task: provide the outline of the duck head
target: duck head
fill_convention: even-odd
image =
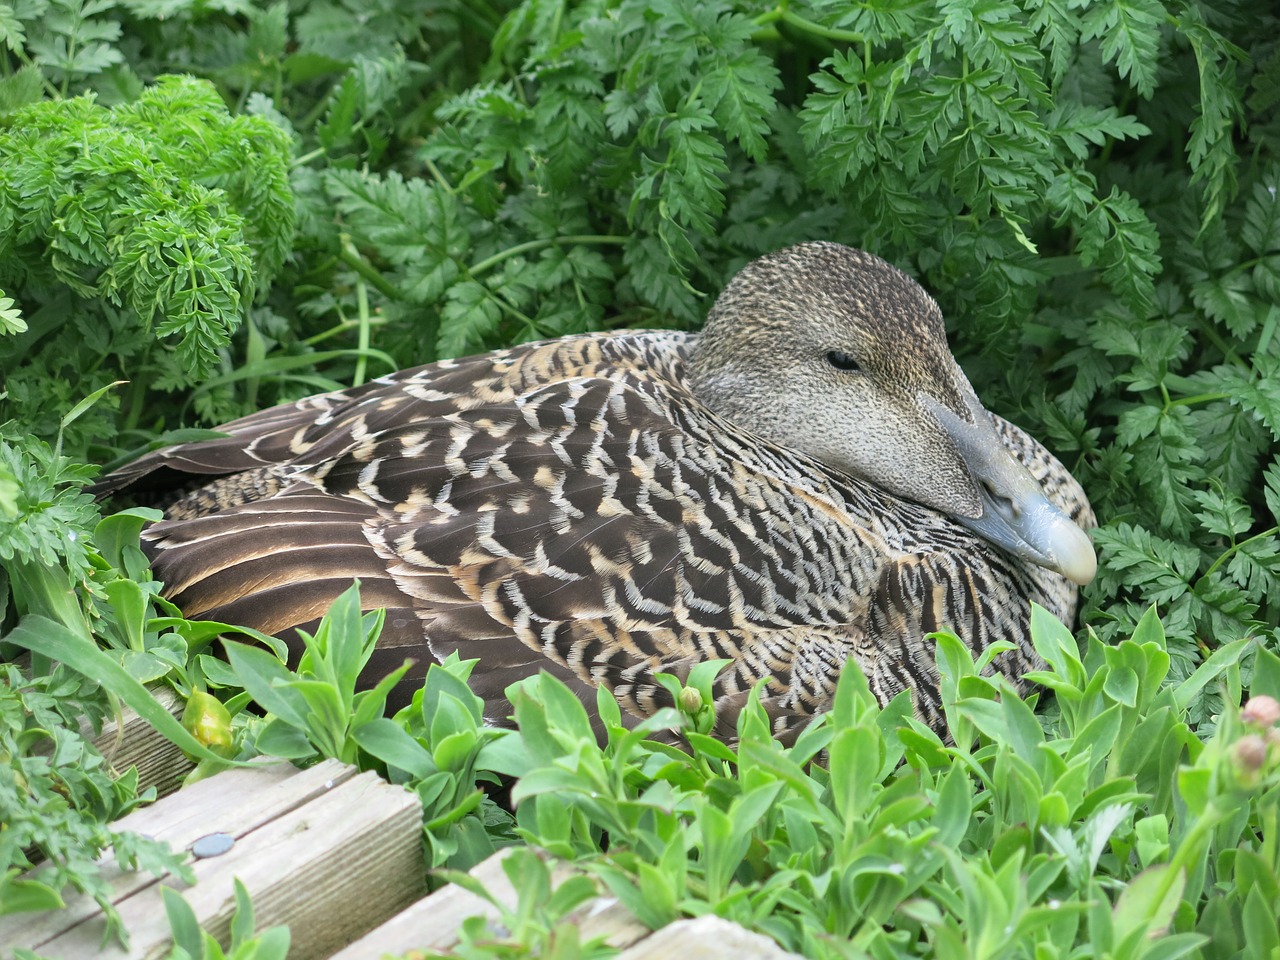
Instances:
[[[715,304],[691,356],[689,382],[696,396],[710,408],[751,432],[941,512],[1013,554],[1054,571],[1080,585],[1092,580],[1097,560],[1087,534],[1045,497],[1042,487],[1001,442],[991,418],[948,349],[941,309],[912,278],[875,256],[834,243],[817,242],[798,245],[753,261],[731,280]]]

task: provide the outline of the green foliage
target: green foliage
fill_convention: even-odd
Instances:
[[[75,579],[83,577],[89,570],[88,548],[89,535],[98,515],[91,498],[79,489],[89,481],[93,469],[61,455],[39,440],[8,440],[0,433],[0,515],[6,520],[0,527],[0,559],[7,565],[16,560],[63,568]]]
[[[291,245],[295,212],[284,165],[291,147],[287,134],[262,117],[231,117],[212,85],[189,78],[167,76],[129,103],[105,109],[90,94],[67,101],[42,100],[0,118],[0,282],[23,307],[25,330],[12,318],[7,325],[25,335],[0,342],[0,359],[6,370],[6,410],[21,408],[25,422],[38,428],[68,402],[80,370],[96,369],[98,382],[111,382],[117,372],[152,376],[164,356],[163,384],[182,387],[209,373],[256,293],[276,276]]]
[[[20,311],[15,308],[15,302],[12,298],[4,296],[0,289],[0,333],[6,334],[23,333],[28,327],[23,319]]]
[[[509,732],[484,725],[481,700],[465,684],[476,661],[461,662],[454,656],[429,668],[423,687],[415,693],[411,704],[390,719],[384,716],[388,693],[412,663],[408,661],[369,690],[356,692],[356,680],[375,647],[384,619],[382,611],[361,615],[357,584],[344,593],[321,622],[314,637],[300,631],[305,647],[296,672],[267,651],[224,640],[230,667],[205,664],[211,681],[246,691],[231,702],[239,709],[250,698],[264,711],[261,717],[241,713],[238,726],[240,748],[226,750],[242,758],[263,753],[304,764],[328,757],[376,770],[393,782],[412,788],[423,802],[427,865],[468,869],[512,839],[507,828],[510,818],[490,801],[477,781],[492,779],[493,763],[509,764]],[[200,774],[215,772],[221,765],[214,760]]]
[[[799,240],[825,236],[868,247],[919,275],[943,301],[958,351],[985,399],[1047,439],[1085,483],[1101,518],[1102,577],[1087,595],[1086,618],[1105,639],[1126,634],[1152,599],[1161,602],[1176,673],[1185,677],[1214,646],[1247,635],[1275,637],[1278,558],[1267,472],[1276,470],[1280,241],[1277,16],[1262,0],[1018,4],[1013,0],[846,3],[698,0],[417,4],[388,0],[362,10],[358,44],[344,3],[107,5],[29,0],[0,22],[13,69],[0,82],[5,131],[100,137],[101,149],[45,162],[28,150],[4,183],[76,183],[74,196],[20,192],[13,223],[43,223],[37,242],[13,232],[24,274],[0,273],[2,329],[31,328],[0,337],[8,410],[45,438],[70,402],[68,369],[133,381],[68,432],[68,449],[79,452],[120,406],[107,446],[121,452],[197,416],[210,423],[396,366],[608,325],[693,326],[726,276],[749,256]],[[172,227],[210,251],[204,280],[113,265],[126,251],[99,251],[104,210],[167,210],[205,190],[211,198]],[[173,171],[154,201],[151,181],[99,169],[109,156],[137,161]],[[212,79],[230,114],[194,80],[151,82],[176,64]],[[153,391],[187,390],[195,370],[217,372],[181,399],[157,403]],[[169,339],[157,346],[145,323],[153,309]],[[149,117],[155,143],[140,151],[137,126]],[[196,288],[218,302],[182,302]],[[174,124],[178,102],[192,122]]]
[[[511,688],[523,758],[513,795],[522,836],[598,878],[645,923],[657,927],[685,915],[715,913],[766,934],[809,957],[1074,957],[1269,956],[1280,897],[1280,862],[1272,834],[1280,816],[1280,704],[1262,705],[1280,686],[1280,658],[1260,652],[1254,701],[1241,717],[1233,710],[1206,744],[1195,737],[1186,710],[1202,686],[1222,684],[1237,698],[1246,640],[1225,649],[1184,682],[1171,679],[1164,632],[1151,611],[1132,636],[1107,647],[1091,636],[1082,658],[1068,630],[1037,608],[1032,635],[1049,668],[1037,678],[1057,695],[1057,715],[1040,719],[999,674],[985,677],[956,637],[937,637],[945,704],[953,747],[913,717],[905,694],[881,710],[852,662],[843,673],[832,712],[811,724],[789,748],[774,741],[764,712],[754,697],[740,717],[736,747],[697,733],[700,695],[630,731],[608,696],[599,698],[608,742],[597,744],[582,704],[562,683],[546,674]],[[547,885],[528,882],[516,914],[525,917],[548,897]],[[673,726],[683,730],[687,749],[647,737]],[[472,950],[458,956],[506,956]],[[543,870],[528,863],[508,872]]]
[[[494,960],[534,956],[558,960],[592,960],[616,956],[618,952],[604,943],[604,936],[583,941],[579,907],[584,907],[596,893],[596,885],[588,876],[578,874],[556,881],[545,855],[527,847],[513,849],[502,862],[502,868],[516,896],[516,904],[511,906],[495,896],[471,875],[457,871],[440,871],[442,876],[489,902],[497,915],[497,925],[481,914],[467,918],[461,923],[459,943],[446,952],[432,951],[414,955],[447,957],[456,960]]]
[[[234,878],[235,909],[231,919],[231,938],[229,946],[225,951],[212,935],[200,928],[195,913],[180,893],[170,887],[164,886],[160,888],[173,935],[173,948],[169,960],[286,960],[291,940],[290,931],[286,926],[277,926],[255,934],[253,908],[247,891],[239,878]]]
[[[218,673],[234,677],[236,684],[267,712],[266,723],[255,733],[254,746],[259,752],[298,761],[331,757],[351,764],[356,758],[358,746],[351,732],[383,713],[388,693],[408,668],[408,661],[371,690],[356,693],[358,675],[375,648],[384,617],[383,611],[360,615],[358,587],[354,585],[338,599],[313,636],[300,630],[305,648],[295,673],[269,652],[232,641],[223,641],[231,670]]]
[[[216,622],[183,620],[173,605],[159,596],[162,585],[152,578],[139,542],[143,525],[162,516],[156,509],[132,508],[101,519],[91,498],[81,490],[91,472],[33,437],[6,439],[0,431],[0,554],[13,604],[0,610],[6,622],[21,626],[25,617],[38,617],[47,637],[35,631],[37,644],[58,644],[58,650],[47,655],[84,669],[89,676],[102,677],[104,669],[119,679],[111,691],[133,705],[131,698],[151,701],[140,685],[164,679],[185,697],[197,694],[204,688],[203,665],[216,662],[203,652],[217,635],[241,632],[284,656],[281,641],[250,630]],[[101,396],[101,390],[63,417],[60,426],[64,429]],[[4,641],[46,652],[25,642],[29,631],[7,633]]]
[[[519,829],[560,856],[580,857],[650,922],[714,909],[816,955],[1206,956],[1266,956],[1277,905],[1274,746],[1253,775],[1243,769],[1236,707],[1244,689],[1279,695],[1280,561],[1280,18],[1265,0],[880,0],[862,5],[826,0],[312,0],[264,5],[235,0],[20,0],[0,5],[0,422],[0,627],[7,639],[51,642],[127,700],[161,677],[189,700],[179,737],[210,771],[257,750],[352,759],[416,790],[425,802],[430,862],[462,869],[512,838],[513,825],[483,792],[493,774],[519,775]],[[710,741],[709,673],[671,687],[680,708],[624,734],[611,699],[600,700],[610,740],[602,751],[576,698],[546,679],[513,692],[519,735],[486,728],[460,662],[433,669],[413,706],[387,719],[380,691],[356,692],[354,678],[378,627],[344,599],[293,671],[261,648],[233,643],[229,667],[208,646],[228,626],[187,622],[162,600],[136,543],[144,512],[99,519],[81,488],[98,463],[271,404],[441,357],[608,326],[696,326],[725,278],[754,254],[816,237],[867,247],[917,275],[941,301],[957,354],[987,404],[1041,436],[1083,482],[1099,515],[1100,578],[1085,591],[1083,647],[1038,619],[1053,697],[1042,724],[945,639],[941,646],[951,723],[963,748],[937,743],[896,704],[879,713],[848,679],[837,712],[787,749],[772,743],[750,708],[736,748]],[[517,941],[565,956],[596,949],[567,939],[563,907],[531,861],[517,866],[530,905]],[[56,711],[104,709],[38,652],[33,675],[0,687],[0,698],[51,689]],[[18,886],[5,860],[4,896],[50,903],[46,889]],[[644,739],[682,722],[689,749]],[[481,957],[488,948],[477,925],[464,948]]]

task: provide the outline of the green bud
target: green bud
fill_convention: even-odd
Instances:
[[[681,690],[679,698],[679,708],[684,712],[691,715],[695,715],[703,706],[703,697],[698,689],[691,687],[686,687]]]
[[[202,691],[193,691],[188,700],[181,719],[182,725],[199,742],[221,757],[230,757],[233,752],[230,715],[223,703],[209,693]]]

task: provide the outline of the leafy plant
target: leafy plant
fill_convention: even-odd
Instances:
[[[563,684],[545,674],[511,689],[525,760],[512,795],[525,839],[594,873],[645,923],[656,928],[684,915],[716,913],[772,936],[785,947],[815,957],[1002,956],[1068,957],[1267,956],[1275,937],[1262,931],[1280,906],[1280,863],[1269,832],[1280,812],[1280,707],[1267,691],[1280,692],[1280,658],[1260,652],[1249,710],[1226,718],[1208,744],[1194,737],[1185,710],[1202,686],[1220,682],[1239,690],[1239,660],[1250,641],[1224,649],[1186,681],[1171,680],[1164,631],[1151,611],[1132,637],[1108,647],[1092,637],[1082,658],[1070,634],[1043,610],[1036,610],[1032,636],[1050,666],[1038,679],[1056,692],[1062,712],[1042,722],[999,675],[988,677],[954,636],[937,637],[947,716],[957,746],[948,746],[912,715],[905,695],[880,710],[853,662],[844,671],[831,714],[819,718],[787,749],[773,739],[763,710],[754,698],[740,717],[736,747],[695,732],[694,712],[667,711],[637,730],[625,730],[611,698],[599,697],[609,741],[597,745],[583,706]],[[682,727],[688,750],[646,737],[672,723]]]
[[[249,895],[241,880],[237,877],[234,881],[235,908],[231,921],[231,936],[229,946],[225,951],[213,936],[201,928],[193,910],[180,893],[168,886],[161,886],[161,892],[173,935],[173,948],[169,960],[286,960],[291,939],[288,926],[279,925],[257,933],[254,932],[254,913]]]
[[[330,757],[350,763],[357,759],[358,746],[351,732],[383,714],[388,693],[409,667],[408,662],[382,679],[374,689],[356,693],[356,684],[361,670],[374,650],[384,617],[383,611],[360,615],[358,587],[354,585],[340,596],[313,636],[299,630],[305,648],[295,673],[269,652],[230,641],[223,642],[230,666],[217,671],[219,678],[239,686],[267,712],[267,720],[252,738],[255,749],[265,754],[301,761]]]
[[[61,907],[67,887],[90,894],[106,915],[108,936],[124,937],[109,885],[96,858],[110,848],[124,869],[144,869],[160,875],[166,872],[191,880],[184,856],[170,852],[167,846],[142,836],[112,828],[109,822],[154,798],[154,789],[139,791],[136,768],[115,772],[86,736],[86,728],[99,731],[110,706],[99,684],[61,665],[43,676],[32,676],[11,663],[0,666],[0,824],[0,915]],[[43,868],[31,878],[19,878],[19,874],[38,860]]]
[[[265,287],[279,271],[292,239],[294,212],[285,163],[291,146],[286,133],[260,117],[231,117],[211,85],[191,78],[167,77],[125,104],[105,109],[87,95],[71,100],[46,100],[20,108],[0,120],[0,283],[22,305],[27,327],[24,337],[0,340],[0,358],[6,370],[3,414],[20,406],[26,422],[48,436],[50,420],[69,404],[71,384],[81,385],[78,371],[94,369],[100,386],[125,369],[157,379],[169,389],[189,385],[210,372],[259,287]],[[174,338],[168,349],[156,350],[155,338]],[[137,409],[128,413],[135,424],[144,411]]]
[[[483,702],[465,684],[475,661],[460,662],[455,656],[429,668],[424,685],[393,719],[384,716],[388,693],[410,666],[410,660],[368,690],[355,692],[360,671],[376,645],[383,620],[382,612],[361,615],[357,584],[341,595],[312,636],[300,631],[305,648],[295,672],[267,651],[225,640],[229,666],[206,665],[211,681],[246,691],[231,702],[238,709],[249,697],[265,712],[261,717],[242,714],[240,757],[258,753],[290,759],[302,764],[329,757],[381,771],[388,779],[414,790],[423,802],[427,864],[470,868],[512,838],[507,828],[511,819],[493,804],[478,781],[492,780],[493,763],[508,764],[509,732],[487,726],[482,715]],[[219,769],[215,761],[204,772]]]
[[[312,0],[256,6],[235,0],[18,0],[0,12],[0,420],[0,630],[39,649],[42,636],[145,710],[140,679],[164,677],[189,697],[182,736],[209,769],[261,746],[298,756],[341,755],[418,790],[427,809],[430,862],[464,868],[518,831],[564,857],[584,857],[649,923],[714,909],[816,955],[1236,956],[1266,955],[1276,910],[1274,746],[1234,710],[1246,691],[1274,696],[1280,615],[1280,415],[1276,393],[1280,280],[1280,19],[1263,0],[1100,0],[1091,4],[1008,0],[477,0]],[[877,712],[851,679],[836,713],[788,750],[774,745],[749,709],[736,747],[710,740],[703,674],[672,690],[680,709],[625,732],[609,699],[598,704],[610,737],[602,750],[576,699],[544,678],[513,691],[519,735],[486,727],[458,662],[434,670],[415,704],[392,719],[353,679],[377,625],[341,608],[295,670],[248,646],[228,668],[206,648],[225,625],[187,623],[162,601],[136,544],[141,511],[100,520],[81,488],[98,462],[282,401],[448,355],[613,325],[694,327],[731,271],[759,252],[816,237],[868,247],[917,275],[941,301],[956,352],[987,404],[1043,437],[1083,482],[1099,515],[1100,578],[1086,592],[1080,644],[1038,619],[1052,697],[1034,716],[945,639],[940,646],[952,727],[963,747],[946,747],[915,726],[902,702]],[[71,683],[38,651],[21,690],[54,690],[55,712],[102,711],[105,695]],[[496,773],[519,777],[516,826],[485,795]],[[553,910],[526,929],[534,939],[557,928]],[[662,741],[681,723],[687,750]]]
[[[137,544],[141,525],[154,511],[127,511],[100,521],[90,498],[80,491],[89,471],[35,438],[6,439],[0,434],[0,554],[4,564],[5,619],[14,625],[3,636],[6,653],[26,648],[32,655],[30,665],[0,664],[0,910],[0,914],[61,907],[68,886],[93,896],[107,917],[107,935],[128,942],[97,858],[111,848],[122,867],[192,877],[184,857],[143,836],[112,828],[109,823],[155,797],[154,788],[139,789],[137,768],[114,770],[89,739],[101,731],[103,720],[127,705],[194,756],[217,760],[205,741],[192,736],[154,698],[142,683],[169,674],[195,692],[185,636],[213,636],[206,625],[178,620],[180,629],[157,628],[152,604],[162,604]],[[92,405],[92,396],[62,419],[64,427]],[[42,869],[31,878],[18,875],[39,860]]]
[[[427,956],[465,960],[494,960],[534,956],[564,960],[587,960],[615,956],[617,951],[603,943],[603,936],[585,941],[574,911],[596,895],[596,883],[589,877],[578,873],[556,883],[544,856],[527,847],[514,850],[502,861],[502,867],[516,895],[516,905],[512,907],[495,897],[471,875],[457,871],[441,871],[442,875],[492,904],[499,916],[496,923],[483,916],[473,916],[461,922],[459,943],[446,951],[433,951],[412,954],[412,960]]]

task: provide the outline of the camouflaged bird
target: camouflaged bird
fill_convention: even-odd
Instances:
[[[1032,600],[1068,622],[1075,614],[1076,584],[1090,581],[1096,561],[1084,528],[1094,523],[1084,492],[1062,465],[1025,432],[986,412],[948,350],[940,308],[912,279],[874,256],[831,243],[807,243],[751,262],[723,291],[700,334],[647,331],[574,336],[426,366],[255,414],[223,427],[230,436],[156,451],[104,479],[99,493],[130,492],[141,501],[170,488],[166,517],[143,533],[155,574],[187,616],[239,623],[290,639],[295,627],[310,628],[356,577],[365,609],[387,608],[386,628],[363,679],[370,685],[410,656],[418,661],[400,688],[410,693],[430,663],[452,653],[480,660],[472,679],[494,722],[506,717],[505,686],[545,668],[593,703],[595,686],[606,685],[634,718],[670,703],[654,672],[682,673],[709,657],[733,661],[715,682],[719,734],[731,735],[738,710],[758,680],[777,735],[787,738],[830,703],[841,664],[856,658],[881,703],[910,688],[919,717],[940,726],[939,682],[928,632],[953,629],[975,653],[1004,638],[1017,646],[994,661],[1013,680],[1042,665],[1028,638]]]

